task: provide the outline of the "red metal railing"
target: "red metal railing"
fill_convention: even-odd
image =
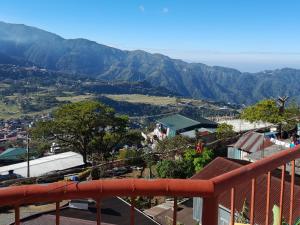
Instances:
[[[246,165],[227,173],[213,178],[209,180],[173,179],[156,179],[152,180],[138,179],[110,179],[76,183],[72,182],[60,182],[49,184],[20,186],[4,188],[0,188],[0,206],[13,206],[15,209],[15,224],[20,225],[20,214],[19,209],[20,205],[41,202],[56,202],[56,224],[59,225],[59,202],[63,200],[83,198],[93,198],[97,203],[97,225],[101,224],[101,215],[100,210],[102,198],[114,196],[124,196],[131,197],[131,225],[135,225],[134,214],[134,208],[135,204],[134,200],[136,196],[174,196],[174,203],[173,224],[176,225],[177,215],[177,197],[203,197],[202,224],[207,225],[218,225],[218,196],[226,191],[231,190],[231,215],[230,224],[233,225],[235,217],[235,188],[241,183],[251,181],[251,192],[250,225],[255,224],[255,209],[256,179],[263,174],[267,174],[267,189],[265,219],[265,224],[269,225],[270,201],[271,171],[278,168],[282,170],[281,180],[280,203],[280,221],[282,221],[285,181],[285,174],[286,164],[291,162],[291,174],[289,220],[289,224],[292,224],[294,201],[295,159],[300,158],[300,147],[295,148],[286,150],[263,159],[251,164]]]

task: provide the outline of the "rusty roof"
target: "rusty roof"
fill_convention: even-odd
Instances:
[[[241,137],[233,146],[244,151],[251,153],[261,150],[272,145],[273,145],[268,138],[265,137],[264,134],[256,132],[250,131],[252,132],[248,132]]]

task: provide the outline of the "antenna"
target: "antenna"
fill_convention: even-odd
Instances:
[[[280,114],[282,115],[284,112],[286,101],[287,101],[289,97],[287,96],[279,96],[277,100],[279,105]]]

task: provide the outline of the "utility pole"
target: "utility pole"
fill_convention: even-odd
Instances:
[[[29,149],[29,135],[27,131],[27,176],[29,179],[30,175],[30,164]]]
[[[29,152],[30,154],[29,149],[29,130],[31,128],[31,124],[29,124],[29,128],[27,131],[27,176],[29,179],[30,175],[30,156]]]
[[[287,96],[279,96],[277,100],[279,105],[279,114],[282,116],[284,113],[286,101],[287,101],[289,97]],[[280,137],[282,140],[282,123],[280,123],[279,126]]]

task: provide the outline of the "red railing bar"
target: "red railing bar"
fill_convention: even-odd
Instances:
[[[173,225],[177,225],[177,211],[178,207],[177,202],[177,198],[175,195],[174,199],[173,212]]]
[[[130,218],[130,224],[133,225],[135,224],[135,197],[131,197],[131,203]]]
[[[282,223],[283,211],[283,206],[284,208],[283,204],[284,198],[285,180],[285,175],[286,165],[284,165],[286,164],[282,165],[281,182],[280,198],[280,216],[279,214],[280,219],[279,217],[280,224]]]
[[[241,184],[248,181],[253,178],[255,178],[263,174],[265,174],[297,158],[300,158],[300,144],[294,148],[285,150],[268,157],[262,159],[250,164],[241,167],[229,172],[216,177],[210,180],[215,184],[215,190],[214,195],[218,195],[228,190],[233,187]]]
[[[60,225],[60,202],[56,202],[56,225]]]
[[[214,192],[214,186],[211,180],[174,179],[153,179],[149,180],[143,179],[108,179],[106,180],[96,180],[85,182],[59,182],[48,184],[39,184],[19,186],[4,188],[0,188],[0,206],[7,205],[17,205],[38,202],[57,201],[82,198],[92,198],[96,199],[101,197],[122,196],[129,196],[133,194],[136,196],[170,196],[205,197],[212,196]]]
[[[101,200],[99,199],[97,200],[96,201],[97,215],[97,225],[101,225]]]
[[[251,200],[250,215],[250,225],[254,225],[255,211],[255,202],[256,186],[256,180],[254,177],[251,182],[252,186],[251,184],[252,188],[251,186]]]
[[[269,221],[270,205],[270,194],[271,178],[271,172],[269,171],[267,175],[267,191],[266,195],[267,193],[266,200],[266,221],[265,225],[269,225]]]
[[[255,178],[293,160],[300,157],[300,146],[297,147],[283,151],[248,165],[242,167],[225,174],[216,177],[209,180],[172,179],[142,180],[144,179],[123,179],[119,180],[113,179],[84,182],[60,182],[49,184],[37,185],[28,185],[4,188],[0,188],[0,206],[7,205],[18,205],[37,202],[58,201],[65,199],[90,198],[95,198],[115,196],[129,196],[133,195],[152,196],[169,196],[204,197],[203,211],[207,212],[203,217],[203,221],[211,225],[216,224],[218,212],[217,197],[220,194],[239,184],[252,180],[251,212],[252,224],[254,221],[255,180]],[[283,191],[281,193],[281,215],[283,207]],[[284,179],[283,182],[282,191],[284,188]]]
[[[16,205],[15,208],[15,225],[20,225],[20,209],[19,205]]]
[[[202,219],[202,223],[199,224],[208,225],[218,225],[218,197],[205,197],[207,198],[203,198],[203,204]]]
[[[289,220],[289,224],[292,224],[293,215],[294,201],[294,191],[295,175],[295,161],[294,159],[291,163],[291,174],[290,191],[290,205]]]
[[[231,212],[230,221],[230,225],[234,225],[235,221],[235,188],[231,188]]]

